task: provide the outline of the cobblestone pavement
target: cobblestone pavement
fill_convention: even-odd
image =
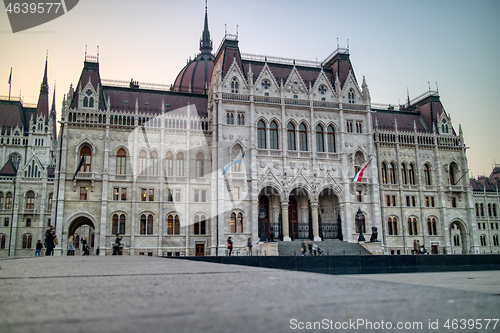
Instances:
[[[358,275],[326,275],[320,274],[139,256],[76,257],[47,257],[0,260],[0,332],[140,332],[215,332],[282,332],[305,331],[309,327],[322,328],[326,331],[395,332],[417,332],[456,331],[481,332],[500,331],[500,322],[493,331],[494,321],[485,329],[486,319],[499,318],[500,298],[500,271],[437,273]],[[460,319],[467,319],[473,329],[460,330]],[[457,328],[453,330],[452,319],[457,319]],[[448,318],[450,329],[445,327]]]

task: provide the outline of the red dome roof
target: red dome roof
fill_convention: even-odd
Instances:
[[[210,39],[210,35],[208,27],[208,21],[207,8],[205,5],[205,15],[204,28],[200,42],[200,48],[201,53],[197,55],[195,59],[189,62],[181,71],[175,80],[173,89],[174,91],[198,93],[207,94],[213,68],[213,63],[214,57],[212,53],[212,40]]]
[[[176,79],[174,85],[174,91],[201,93],[206,94],[210,83],[213,68],[214,64],[213,65],[214,56],[210,53],[200,53],[195,59],[191,61],[181,70]]]

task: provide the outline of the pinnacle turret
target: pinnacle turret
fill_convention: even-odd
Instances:
[[[205,11],[204,28],[201,39],[200,40],[200,50],[202,53],[206,53],[210,54],[211,53],[213,48],[212,45],[212,41],[210,38],[210,34],[208,26],[207,4],[205,0]]]

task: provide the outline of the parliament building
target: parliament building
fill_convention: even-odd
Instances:
[[[248,237],[252,239],[257,251],[272,238],[282,243],[304,238],[319,242],[330,238],[357,244],[362,232],[368,241],[377,229],[377,242],[363,243],[373,254],[408,254],[423,245],[434,254],[498,252],[498,244],[498,217],[498,181],[481,186],[477,180],[470,184],[464,137],[460,126],[455,126],[441,103],[438,91],[429,91],[401,105],[380,105],[372,103],[367,79],[356,75],[348,49],[340,47],[322,61],[310,61],[243,53],[238,44],[238,36],[226,33],[215,53],[209,31],[207,10],[198,55],[181,69],[173,85],[153,84],[101,79],[99,57],[86,54],[78,84],[70,87],[62,102],[59,131],[57,135],[55,100],[50,111],[46,64],[38,105],[29,105],[18,99],[0,100],[0,255],[32,255],[36,244],[50,224],[55,225],[59,241],[55,255],[66,255],[67,238],[74,234],[77,246],[85,237],[94,252],[98,248],[101,255],[111,255],[116,233],[123,235],[122,254],[164,256],[227,255],[227,238],[232,237],[235,250],[245,254]],[[367,164],[362,181],[352,182],[357,172]],[[481,212],[488,209],[492,212],[483,223]],[[228,164],[243,155],[240,163]]]

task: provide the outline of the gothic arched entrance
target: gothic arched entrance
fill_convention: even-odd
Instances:
[[[289,196],[288,215],[290,237],[293,239],[312,239],[312,223],[311,208],[309,200],[309,195],[306,189],[299,187],[292,190]]]
[[[74,217],[68,225],[68,232],[67,236],[74,236],[76,252],[77,255],[81,244],[82,245],[84,240],[86,241],[88,246],[92,248],[95,242],[95,224],[91,217],[83,214],[78,216]],[[67,247],[67,237],[65,246]]]
[[[267,240],[273,240],[282,239],[283,235],[282,228],[282,222],[280,210],[280,198],[279,191],[271,186],[267,186],[260,191],[259,196],[259,208],[258,212],[259,216],[259,238],[264,238]]]
[[[451,252],[455,254],[461,254],[459,253],[467,254],[467,244],[466,231],[464,225],[459,221],[453,221],[450,225],[450,236]]]
[[[319,203],[318,207],[319,213],[319,217],[318,221],[319,225],[319,236],[323,239],[342,239],[342,232],[340,224],[339,205],[339,201],[337,196],[334,191],[330,188],[326,188],[322,190],[319,196]]]

